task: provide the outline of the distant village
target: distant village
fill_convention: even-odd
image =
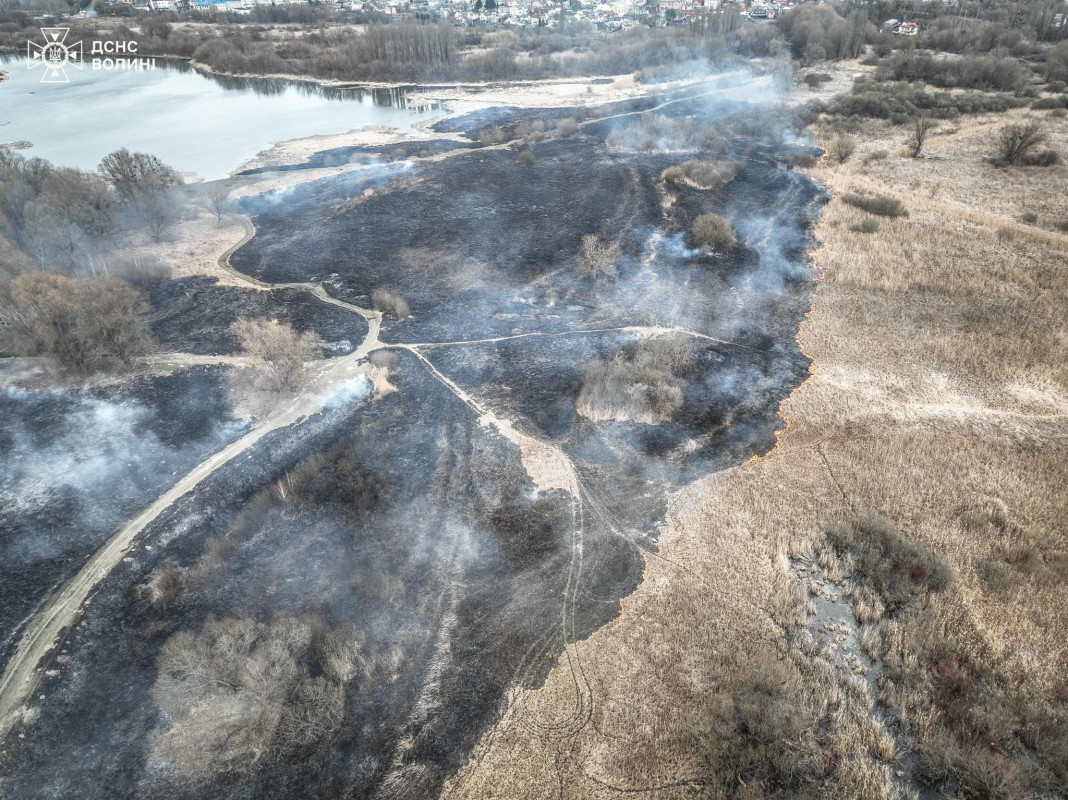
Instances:
[[[588,22],[605,31],[627,30],[639,26],[681,24],[704,11],[735,8],[739,14],[758,21],[772,21],[789,8],[812,0],[765,0],[761,2],[749,2],[745,0],[112,0],[131,5],[141,11],[193,11],[247,14],[257,6],[332,2],[339,10],[363,12],[443,21],[459,26],[542,27],[553,28],[575,22]],[[918,34],[919,26],[917,22],[892,19],[883,24],[883,29],[898,35],[912,36]],[[947,4],[956,0],[940,0]]]

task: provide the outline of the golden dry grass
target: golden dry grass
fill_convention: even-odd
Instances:
[[[915,160],[896,155],[864,165],[864,152],[900,147],[906,132],[877,122],[857,136],[860,148],[853,162],[814,170],[835,198],[846,192],[869,191],[898,196],[911,212],[906,219],[884,220],[874,235],[849,230],[865,214],[832,199],[818,230],[823,246],[814,255],[825,276],[798,340],[813,359],[811,378],[782,405],[788,425],[771,455],[684,488],[673,497],[660,555],[648,557],[644,582],[624,603],[620,618],[567,651],[541,691],[517,692],[503,717],[444,793],[449,798],[619,798],[621,790],[657,798],[714,797],[699,786],[707,769],[694,731],[712,717],[739,668],[783,651],[782,604],[788,553],[811,548],[828,524],[869,510],[884,513],[905,535],[944,555],[958,572],[956,587],[932,599],[931,618],[971,640],[973,651],[1042,692],[1068,670],[1068,609],[1063,602],[1064,584],[1025,581],[1006,591],[990,591],[979,578],[978,566],[997,546],[989,530],[968,522],[969,512],[993,508],[1021,524],[1041,527],[1054,548],[1068,549],[1068,304],[1068,237],[1053,228],[1068,217],[1068,167],[998,170],[983,162],[998,127],[1029,112],[945,124],[930,141],[927,158]],[[812,674],[821,661],[798,666],[787,688],[812,706],[838,703],[832,737],[849,756],[834,774],[828,797],[883,797],[892,782],[883,763],[893,744],[863,710],[868,699]],[[575,730],[554,727],[570,716],[587,689],[590,720]],[[1056,147],[1068,156],[1068,122],[1048,118]],[[1040,217],[1032,226],[1020,220],[1029,209]],[[882,637],[892,637],[895,623],[883,621]]]

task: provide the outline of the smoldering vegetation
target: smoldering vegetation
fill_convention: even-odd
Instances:
[[[640,580],[641,562],[633,549],[593,519],[577,532],[568,497],[557,492],[535,495],[513,446],[471,423],[465,406],[410,356],[402,355],[393,378],[399,390],[371,404],[350,405],[271,436],[152,526],[142,547],[105,581],[58,664],[62,676],[43,683],[35,722],[4,756],[11,796],[60,797],[74,784],[86,791],[172,798],[205,796],[286,797],[326,794],[433,796],[442,779],[459,765],[496,712],[503,692],[512,684],[537,685],[568,639],[590,633],[618,612],[617,600]],[[586,599],[574,604],[568,591],[576,536],[582,539],[587,567],[580,567]],[[69,755],[59,770],[51,756],[58,747]]]
[[[146,293],[150,309],[146,315],[150,335],[159,350],[209,355],[238,353],[241,344],[231,329],[234,322],[249,318],[268,318],[290,325],[300,333],[314,333],[322,341],[324,357],[350,353],[366,333],[366,323],[357,316],[322,302],[302,289],[277,289],[267,291],[220,285],[214,278],[192,277],[156,283]]]
[[[240,434],[245,423],[230,420],[219,370],[198,368],[176,376],[138,379],[123,388],[86,391],[26,391],[10,388],[0,394],[0,414],[4,420],[0,437],[0,524],[2,534],[2,621],[3,652],[9,655],[14,633],[45,595],[59,582],[81,566],[84,558],[104,542],[113,529],[209,454]]]
[[[27,715],[2,763],[11,796],[62,797],[71,790],[165,798],[342,796],[432,798],[496,717],[509,687],[538,685],[565,646],[609,621],[642,575],[642,550],[654,549],[667,489],[770,448],[780,400],[805,374],[806,362],[792,338],[807,304],[813,275],[803,256],[821,193],[786,163],[813,150],[793,143],[788,118],[742,105],[676,96],[658,113],[657,130],[694,132],[679,147],[617,148],[607,141],[641,119],[635,115],[559,128],[513,112],[494,123],[526,134],[507,148],[476,148],[439,160],[385,168],[373,194],[353,172],[243,201],[242,209],[254,215],[258,235],[232,257],[233,266],[270,282],[324,280],[338,297],[388,311],[379,340],[416,343],[434,367],[522,432],[558,448],[576,467],[579,496],[535,489],[515,446],[499,436],[409,351],[377,353],[359,387],[308,420],[269,435],[155,520],[130,556],[99,586],[88,613],[61,649]],[[738,168],[735,178],[707,189],[664,180],[665,169],[702,158],[706,140]],[[715,212],[730,221],[738,246],[715,251],[691,247],[686,239],[695,218]],[[391,390],[366,403],[369,385],[384,376]],[[584,691],[580,664],[572,673],[579,697]],[[535,160],[524,167],[515,156],[526,147]],[[54,752],[70,754],[57,770]]]

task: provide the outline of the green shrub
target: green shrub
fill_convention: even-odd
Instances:
[[[851,193],[842,196],[842,202],[855,207],[874,215],[888,217],[908,217],[908,212],[900,201],[894,197],[878,195],[863,195]]]
[[[698,216],[693,222],[691,228],[691,236],[698,247],[707,248],[712,251],[726,251],[736,246],[737,242],[730,223],[725,217],[714,213],[708,213]]]

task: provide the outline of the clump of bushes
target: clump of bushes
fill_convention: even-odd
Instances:
[[[646,424],[659,424],[670,420],[683,403],[683,382],[673,374],[667,365],[659,362],[650,352],[639,348],[631,353],[620,352],[610,361],[593,361],[587,365],[578,398],[577,407],[579,413],[595,421],[628,421]]]
[[[770,658],[741,666],[727,696],[712,706],[715,710],[697,734],[709,774],[711,796],[727,798],[763,798],[770,797],[815,798],[822,795],[822,783],[837,765],[837,758],[823,747],[819,737],[822,722],[805,706],[791,689],[797,679],[790,665]],[[748,786],[761,787],[755,792],[745,791]]]
[[[622,255],[622,250],[618,242],[607,240],[593,234],[583,236],[578,261],[578,272],[582,277],[599,278],[615,278]]]
[[[315,508],[332,507],[348,519],[362,518],[379,503],[381,488],[376,478],[362,468],[349,452],[340,446],[327,453],[313,453],[272,485],[271,489],[273,498],[286,506]]]
[[[249,767],[265,755],[275,756],[321,742],[338,731],[344,714],[345,685],[365,662],[356,638],[331,631],[304,618],[280,616],[267,623],[244,616],[224,618],[209,616],[200,631],[182,630],[169,637],[160,651],[152,697],[167,721],[152,737],[152,750],[186,773],[205,778],[218,771]]]
[[[828,531],[828,539],[839,556],[848,556],[852,562],[852,575],[854,582],[866,585],[876,592],[890,614],[902,608],[921,593],[941,593],[952,583],[953,577],[951,569],[943,557],[920,544],[900,535],[889,520],[877,514],[864,514],[854,523],[837,525]]]
[[[876,195],[865,195],[849,193],[842,196],[842,201],[847,204],[858,208],[873,215],[894,218],[908,216],[908,212],[899,199],[890,196]]]
[[[937,58],[928,54],[910,54],[902,53],[893,57],[876,72],[877,78],[887,80],[921,81],[932,85],[949,88],[977,89],[988,91],[1017,92],[1031,81],[1030,71],[1016,59],[991,57]]]
[[[1028,105],[1031,101],[1006,93],[993,94],[973,92],[928,91],[921,86],[904,83],[875,81],[866,78],[855,81],[851,94],[841,95],[816,106],[811,113],[821,111],[830,115],[844,117],[858,116],[892,120],[897,124],[906,124],[920,112],[937,119],[951,119],[962,114],[998,113]]]
[[[701,189],[711,189],[729,182],[735,178],[740,170],[737,162],[718,160],[714,161],[700,160],[690,160],[680,165],[668,168],[663,174],[665,181],[672,182],[688,182]]]
[[[149,351],[151,342],[144,316],[149,307],[141,293],[123,280],[106,276],[76,280],[50,272],[29,271],[18,275],[0,290],[0,320],[6,345],[18,354],[42,356],[52,359],[62,368],[76,374],[87,375],[98,370],[130,367],[137,357]]]
[[[728,250],[736,246],[737,242],[730,223],[725,217],[714,213],[706,213],[695,218],[691,226],[691,234],[693,241],[697,247],[704,248],[714,252]]]
[[[478,135],[478,141],[484,145],[497,145],[502,144],[510,139],[509,135],[501,125],[492,125],[481,130]]]
[[[810,89],[814,90],[826,83],[832,81],[832,76],[824,72],[807,72],[801,77],[801,81]]]
[[[410,316],[410,307],[406,300],[399,295],[393,292],[381,289],[376,289],[372,294],[372,305],[373,309],[384,314],[392,314],[398,321],[403,321]]]
[[[541,141],[545,138],[545,123],[541,120],[525,120],[518,123],[516,127],[516,137],[523,140],[526,143],[533,143]]]

